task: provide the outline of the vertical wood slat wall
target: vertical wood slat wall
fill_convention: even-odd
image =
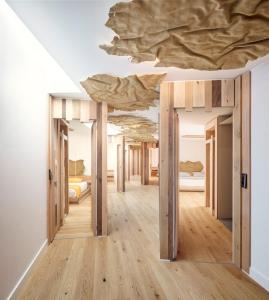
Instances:
[[[186,111],[192,111],[193,108],[198,107],[205,107],[205,111],[212,111],[213,107],[234,107],[234,79],[229,79],[225,80],[203,81],[194,81],[174,82],[168,83],[174,85],[174,108],[185,108]]]
[[[53,98],[52,103],[52,118],[60,119],[64,119],[68,121],[75,120],[80,120],[80,122],[88,122],[91,120],[96,120],[96,103],[92,101],[82,100],[65,99],[59,98]]]

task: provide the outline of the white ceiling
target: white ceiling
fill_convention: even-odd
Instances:
[[[166,80],[212,79],[233,78],[244,71],[244,69],[216,71],[185,70],[173,68],[157,68],[153,67],[153,63],[147,62],[136,64],[131,63],[127,57],[112,56],[107,54],[99,48],[99,44],[109,43],[112,39],[115,33],[104,25],[108,18],[109,8],[118,1],[110,0],[66,1],[68,0],[51,1],[27,0],[7,0],[7,2],[24,23],[68,75],[80,89],[84,95],[72,95],[76,98],[87,98],[86,94],[80,85],[79,82],[94,74],[105,73],[120,76],[125,76],[133,74],[152,73],[160,73],[167,72]],[[145,116],[157,122],[159,107],[145,111],[139,112],[139,115]],[[195,123],[195,114],[190,114],[182,117],[181,123],[189,124],[189,118],[193,118]],[[248,65],[249,69],[259,62],[255,61]],[[62,91],[58,96],[64,96],[66,91]],[[258,61],[268,60],[268,56]]]
[[[125,76],[132,74],[151,73],[160,73],[167,72],[167,80],[208,79],[232,78],[244,70],[207,71],[189,70],[185,70],[173,68],[154,68],[152,62],[146,62],[138,64],[134,64],[129,61],[128,57],[119,57],[109,55],[99,48],[100,44],[108,43],[112,40],[114,33],[104,25],[108,18],[109,8],[118,1],[112,0],[65,1],[12,0],[7,0],[7,2],[37,38],[76,84],[80,87],[79,82],[86,79],[90,75],[102,73],[106,73],[114,75]]]

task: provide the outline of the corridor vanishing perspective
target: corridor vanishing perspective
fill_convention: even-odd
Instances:
[[[44,252],[15,299],[149,299],[245,299],[253,300],[268,299],[267,293],[251,281],[234,266],[228,262],[230,254],[220,258],[214,256],[214,248],[200,257],[196,256],[194,248],[188,256],[180,258],[177,262],[172,263],[159,260],[158,217],[158,187],[153,185],[144,186],[139,183],[138,178],[133,177],[131,182],[126,183],[126,193],[117,193],[114,184],[109,184],[108,191],[108,225],[109,235],[98,239],[91,237],[80,237],[55,240]],[[200,224],[200,219],[207,217],[208,212],[202,209],[189,228],[193,236],[189,238],[190,245],[185,247],[199,247],[203,241],[198,239],[203,237],[195,232],[198,228],[202,230],[205,238],[208,229],[208,243],[214,238],[224,239],[230,242],[230,237],[227,229],[219,223],[213,236],[209,224]],[[193,210],[199,210],[199,199],[193,202],[191,193],[187,193],[182,197],[184,204],[181,215],[183,224],[183,232],[187,230],[189,217]],[[213,218],[211,222],[220,222]]]

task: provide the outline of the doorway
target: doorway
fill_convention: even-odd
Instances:
[[[179,167],[179,237],[178,258],[180,259],[203,262],[211,262],[228,263],[232,262],[232,176],[233,172],[232,167],[233,162],[232,151],[232,122],[228,123],[232,118],[233,109],[229,108],[215,108],[210,112],[205,112],[204,109],[194,108],[191,113],[184,110],[178,110],[180,126],[179,135]]]

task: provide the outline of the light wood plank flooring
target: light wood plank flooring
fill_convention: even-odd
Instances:
[[[57,239],[76,238],[89,237],[93,236],[91,225],[91,199],[89,194],[88,196],[81,200],[79,204],[70,204],[69,209],[69,214],[65,218],[63,226],[60,227],[60,229],[54,238]]]
[[[232,261],[232,233],[226,228],[224,224],[217,220],[204,205],[205,205],[204,192],[181,192],[179,200],[180,212],[179,250],[179,258],[181,259],[204,262],[221,262],[226,263]]]
[[[158,186],[140,186],[138,182],[127,183],[125,193],[116,193],[114,187],[109,188],[108,204],[109,218],[109,236],[102,238],[85,238],[56,240],[51,244],[38,261],[18,294],[17,299],[112,299],[181,299],[185,300],[194,299],[238,299],[242,300],[269,299],[269,294],[251,281],[241,272],[231,264],[205,263],[182,260],[170,263],[159,260],[158,219]]]

